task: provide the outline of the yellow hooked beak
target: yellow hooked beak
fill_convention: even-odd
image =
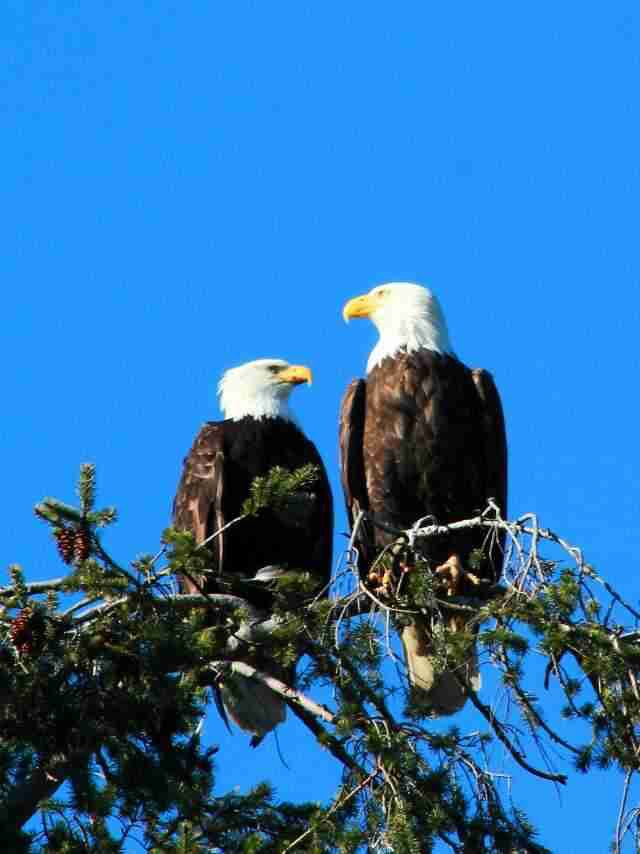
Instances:
[[[346,323],[352,318],[369,317],[378,305],[377,298],[369,294],[365,294],[354,298],[348,301],[343,308],[343,317]]]
[[[278,379],[279,381],[296,385],[307,382],[310,386],[312,383],[312,373],[309,367],[302,365],[291,365],[278,373]]]

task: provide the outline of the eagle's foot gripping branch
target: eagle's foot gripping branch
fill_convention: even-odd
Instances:
[[[372,570],[368,576],[369,585],[376,595],[386,598],[395,598],[397,591],[397,580],[392,566],[388,566],[381,571]]]
[[[482,581],[478,576],[464,568],[461,560],[458,554],[453,554],[446,561],[435,568],[434,573],[437,581],[444,584],[446,588],[446,592],[448,597],[463,595],[470,586],[477,587],[481,585]]]

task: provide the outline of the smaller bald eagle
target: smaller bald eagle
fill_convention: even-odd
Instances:
[[[483,510],[491,496],[506,515],[507,487],[507,453],[504,421],[499,394],[489,372],[466,367],[454,354],[443,313],[436,297],[428,289],[411,283],[391,283],[374,288],[369,293],[350,300],[343,309],[344,319],[370,317],[381,335],[368,359],[366,380],[353,380],[343,399],[340,418],[341,477],[348,511],[352,524],[360,510],[368,511],[377,520],[395,528],[408,529],[421,517],[430,516],[442,524],[466,519]],[[450,592],[469,596],[475,589],[472,579],[494,582],[501,572],[503,541],[498,537],[488,542],[485,530],[467,529],[421,542],[419,549],[436,575],[450,579]],[[411,683],[421,691],[423,704],[433,717],[457,712],[466,702],[466,694],[454,672],[438,673],[432,632],[427,620],[418,617],[401,635]],[[381,549],[394,541],[394,536],[377,527],[360,527],[358,544],[365,572]],[[470,651],[465,667],[458,672],[473,686],[479,687],[475,650]]]
[[[319,475],[311,490],[302,519],[298,512],[294,518],[267,508],[233,526],[212,542],[215,560],[210,573],[200,580],[206,592],[216,592],[218,576],[254,577],[261,568],[268,566],[311,573],[319,591],[329,582],[331,570],[333,519],[332,498],[326,473],[317,449],[294,421],[288,405],[289,395],[298,384],[311,382],[311,372],[306,366],[290,365],[281,359],[259,359],[229,370],[223,375],[218,388],[220,404],[226,420],[204,424],[184,462],[183,472],[174,501],[174,525],[176,529],[191,531],[198,544],[242,513],[242,506],[256,477],[267,475],[276,465],[292,471],[308,464],[316,465]],[[257,741],[285,718],[286,708],[281,698],[261,683],[235,674],[221,686],[222,699],[228,713],[242,729],[254,733]],[[256,667],[286,681],[294,675],[277,666],[256,646],[250,661]],[[262,585],[255,583],[255,594],[247,596],[251,604],[268,611],[271,598]],[[197,587],[186,577],[179,582],[184,593],[197,592]]]

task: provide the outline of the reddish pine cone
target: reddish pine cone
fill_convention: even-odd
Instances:
[[[90,554],[90,538],[88,532],[83,529],[78,529],[75,534],[73,549],[73,558],[75,563],[79,564],[86,560]]]
[[[27,655],[31,653],[33,649],[33,640],[34,638],[31,623],[33,615],[33,610],[27,607],[20,612],[12,622],[9,634],[12,642],[19,653]]]
[[[59,553],[64,563],[71,564],[74,554],[75,532],[68,528],[57,528],[54,532]]]

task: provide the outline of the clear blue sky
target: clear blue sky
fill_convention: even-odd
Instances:
[[[121,560],[155,550],[169,514],[182,460],[201,421],[218,417],[214,388],[222,369],[249,359],[273,355],[312,365],[316,384],[295,393],[294,408],[326,459],[336,492],[339,531],[345,526],[336,474],[336,417],[344,385],[362,371],[375,334],[366,323],[343,325],[339,310],[346,299],[388,279],[427,283],[441,297],[456,350],[464,361],[492,370],[503,397],[509,429],[511,512],[538,511],[544,522],[584,547],[590,560],[631,598],[637,600],[638,486],[639,170],[640,17],[635,2],[555,3],[205,2],[87,3],[39,1],[6,3],[0,15],[2,213],[3,415],[1,420],[3,564],[18,560],[31,578],[55,576],[61,569],[45,529],[32,515],[32,505],[46,493],[71,500],[79,463],[97,463],[101,498],[122,511],[107,543]],[[557,795],[549,785],[514,777],[514,794],[542,828],[542,841],[561,853],[605,851],[615,819],[619,782],[615,775],[596,772]],[[280,730],[288,770],[279,763],[273,739],[254,752],[240,733],[228,738],[212,714],[207,730],[220,745],[220,789],[272,777],[282,797],[326,798],[336,778],[297,726]]]

